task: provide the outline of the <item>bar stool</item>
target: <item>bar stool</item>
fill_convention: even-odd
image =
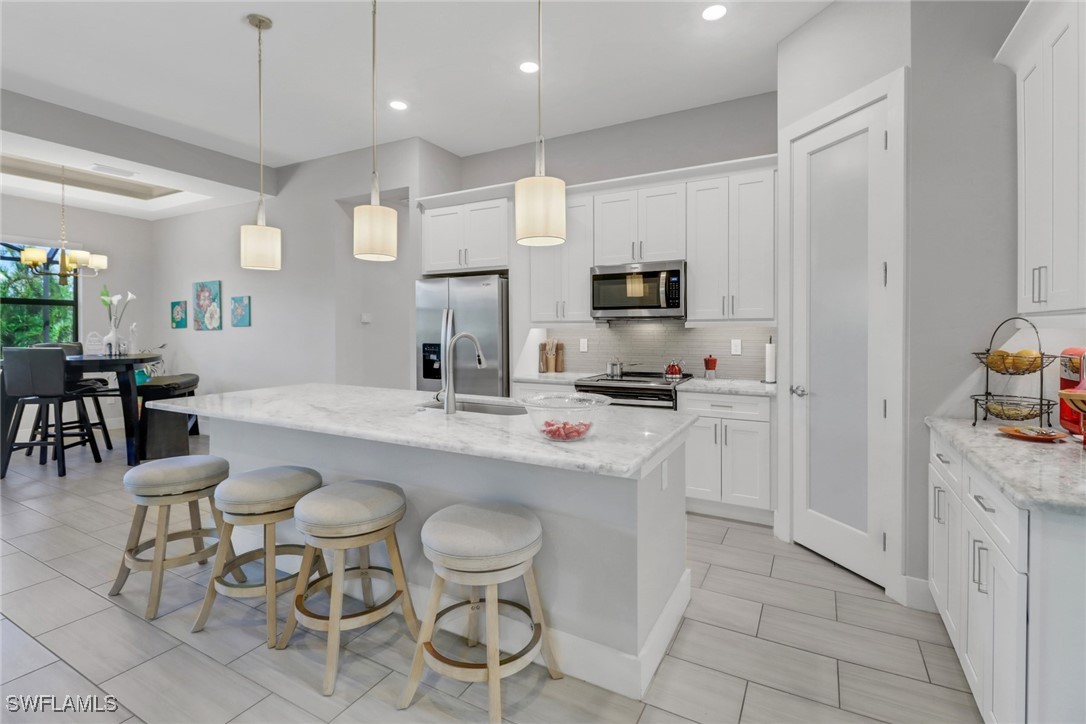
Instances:
[[[235,525],[264,525],[264,546],[235,557],[228,557],[228,545],[218,549],[202,608],[192,628],[192,633],[203,630],[217,594],[233,598],[266,597],[267,646],[272,649],[276,642],[276,595],[291,589],[298,574],[277,577],[275,557],[283,555],[304,555],[304,545],[276,545],[276,523],[293,518],[295,505],[303,496],[321,487],[322,479],[318,472],[309,468],[293,466],[278,466],[254,470],[231,476],[217,486],[214,493],[214,501],[223,518],[220,540],[230,542]],[[228,582],[225,576],[241,569],[245,564],[259,559],[264,559],[264,579],[258,584]],[[322,575],[327,574],[322,555],[317,551],[318,569]]]
[[[424,664],[440,674],[460,682],[488,682],[490,722],[500,722],[502,717],[500,680],[527,668],[541,648],[551,678],[562,678],[551,645],[532,566],[533,558],[542,546],[542,526],[537,516],[524,506],[507,503],[454,504],[433,514],[424,524],[421,534],[424,553],[435,565],[429,604],[417,643],[409,679],[398,706],[401,710],[410,706],[422,676]],[[438,622],[447,615],[468,607],[468,646],[477,642],[477,613],[480,607],[475,586],[485,587],[487,664],[452,659],[439,652],[431,642]],[[525,615],[533,627],[531,640],[517,653],[502,658],[499,646],[499,612],[502,608]],[[498,584],[523,577],[530,607],[498,598]],[[472,600],[460,602],[438,610],[446,581],[472,587]]]
[[[108,595],[113,596],[120,593],[131,571],[151,570],[152,574],[151,589],[144,619],[153,620],[157,615],[165,570],[195,562],[204,563],[217,552],[222,519],[213,498],[216,486],[228,476],[230,464],[224,459],[209,455],[191,455],[147,462],[130,469],[124,476],[124,488],[135,497],[136,507],[129,535],[116,580]],[[191,529],[168,533],[171,505],[188,503]],[[166,558],[167,542],[188,538],[193,539],[194,553]],[[156,536],[140,543],[140,536],[150,506],[158,506]],[[209,500],[217,528],[201,528],[199,501],[205,498]],[[153,548],[153,559],[140,558],[139,554]],[[215,539],[211,545],[205,547],[205,539]]]
[[[398,601],[411,636],[417,639],[419,626],[408,588],[395,532],[395,524],[403,518],[406,508],[406,499],[401,488],[391,483],[367,480],[358,480],[325,486],[303,497],[295,506],[295,525],[304,536],[306,545],[295,589],[294,609],[277,644],[278,649],[285,648],[299,621],[305,628],[327,632],[327,649],[323,693],[327,696],[333,694],[337,674],[341,632],[367,626],[391,615]],[[360,579],[365,610],[343,615],[344,584],[347,579]],[[308,582],[318,550],[323,548],[331,552],[333,572]],[[330,588],[330,610],[327,616],[315,613],[306,606],[306,600],[315,593]],[[386,544],[391,568],[370,566],[368,546],[382,541]],[[372,578],[391,582],[394,589],[380,604],[373,601]],[[347,550],[360,548],[361,560],[359,566],[346,569],[345,562]]]

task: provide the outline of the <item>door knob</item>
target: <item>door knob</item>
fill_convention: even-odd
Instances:
[[[790,390],[792,394],[798,397],[804,397],[809,394],[803,386],[791,386]]]

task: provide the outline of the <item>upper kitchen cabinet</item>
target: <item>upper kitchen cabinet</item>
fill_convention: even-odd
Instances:
[[[770,320],[774,318],[775,302],[775,171],[770,168],[730,176],[687,183],[687,207],[688,318],[692,320]]]
[[[593,198],[589,196],[567,198],[567,235],[565,243],[557,246],[532,247],[530,251],[531,319],[532,323],[579,322],[591,322],[591,292],[590,273],[593,257]]]
[[[684,259],[686,255],[686,184],[678,183],[642,189],[599,194],[594,197],[594,259],[597,266]]]
[[[1066,311],[1086,308],[1086,116],[1083,87],[1086,82],[1086,5],[1078,2],[1041,2],[1033,0],[1025,10],[995,59],[1013,70],[1016,76],[1018,152],[1018,311],[1022,313]]]
[[[509,263],[509,245],[511,241],[511,211],[508,199],[503,198],[427,210],[423,216],[423,273],[430,273],[500,269],[507,268]]]

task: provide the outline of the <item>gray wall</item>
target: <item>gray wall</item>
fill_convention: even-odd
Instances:
[[[547,174],[563,178],[569,185],[775,153],[777,140],[772,118],[776,115],[776,93],[758,95],[663,115],[546,140]],[[465,157],[462,162],[462,188],[470,188],[513,181],[534,172],[534,145],[528,144]]]

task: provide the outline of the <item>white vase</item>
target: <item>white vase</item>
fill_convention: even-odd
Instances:
[[[104,354],[108,356],[117,356],[119,353],[119,345],[120,339],[117,327],[111,324],[109,333],[103,337]]]

